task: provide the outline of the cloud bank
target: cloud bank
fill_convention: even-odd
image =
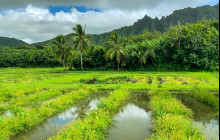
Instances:
[[[107,9],[111,9],[113,8],[127,10],[147,9],[153,9],[159,6],[160,5],[167,5],[167,8],[170,8],[174,6],[182,7],[191,6],[198,6],[199,4],[212,2],[217,0],[152,0],[126,0],[0,0],[1,6],[0,4],[0,8],[9,8],[24,7],[31,4],[37,6],[43,7],[49,5],[54,5],[52,6],[59,5],[66,6],[71,5],[84,6],[92,8]]]
[[[98,34],[106,32],[125,26],[131,25],[137,20],[142,18],[146,15],[153,17],[159,17],[166,16],[172,13],[174,10],[181,9],[188,7],[195,7],[206,4],[209,2],[213,2],[213,0],[148,0],[78,0],[21,0],[0,0],[0,36],[11,37],[19,39],[31,43],[48,40],[60,34],[68,34],[72,32],[72,27],[78,24],[87,24],[87,33]],[[73,7],[70,12],[68,13],[61,11],[55,14],[51,14],[47,6],[71,6],[69,5],[78,6],[84,6],[89,8],[93,8],[100,9],[102,12],[89,11],[82,13]]]

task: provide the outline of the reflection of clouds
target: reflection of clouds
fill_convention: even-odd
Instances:
[[[90,102],[89,106],[89,110],[92,111],[93,111],[93,110],[98,108],[97,105],[97,104],[99,100],[98,99],[94,99]]]
[[[13,117],[13,114],[11,112],[7,111],[4,115],[6,117]]]
[[[142,140],[146,138],[147,137],[146,133],[149,132],[150,132],[151,124],[151,115],[148,111],[148,113],[144,110],[132,104],[129,104],[124,108],[122,112],[121,112],[116,116],[117,124],[117,128],[112,128],[111,133],[110,140],[120,140],[124,139],[129,140]]]
[[[194,124],[201,129],[202,129],[203,133],[204,133],[207,140],[219,140],[219,121],[217,120],[213,120],[212,118],[212,120],[204,122],[200,122],[194,121]]]
[[[50,120],[45,121],[45,123],[39,126],[34,128],[23,136],[18,136],[18,139],[24,139],[24,137],[27,139],[33,140],[37,140],[44,139],[48,138],[56,134],[56,132],[62,128],[63,126],[69,122],[70,122],[80,116],[79,115],[83,110],[79,107],[80,108],[74,107],[71,108],[58,115],[53,118],[49,119]],[[95,99],[91,101],[88,106],[85,103],[86,108],[90,108],[88,109],[91,110],[91,111],[97,108],[97,105],[98,99]]]
[[[76,109],[78,108],[74,107],[70,109],[63,113],[58,115],[57,118],[57,119],[64,120],[62,121],[68,120],[74,118],[75,118],[79,115],[74,113],[78,110]]]
[[[135,119],[140,118],[138,119],[145,118],[150,119],[150,113],[146,113],[146,111],[142,109],[137,106],[132,104],[128,104],[123,110],[123,112],[120,112],[118,116],[119,118],[120,120],[120,118]]]

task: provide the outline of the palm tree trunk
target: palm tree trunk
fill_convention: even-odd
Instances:
[[[143,62],[141,60],[141,66],[143,69]]]
[[[69,66],[69,70],[72,70],[72,62]]]
[[[64,58],[62,59],[64,70],[66,70],[66,67]]]
[[[83,55],[81,51],[81,67],[82,71],[84,71],[83,66]]]
[[[120,69],[120,62],[118,62],[118,72]]]

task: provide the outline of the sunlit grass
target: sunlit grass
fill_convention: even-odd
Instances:
[[[155,91],[151,91],[150,97],[151,101],[150,104],[151,109],[153,112],[154,123],[152,139],[159,140],[163,139],[164,140],[182,140],[191,139],[196,140],[201,139],[199,140],[205,139],[199,129],[198,129],[194,127],[191,119],[192,117],[192,111],[184,106],[181,102],[173,97],[165,90],[153,90]]]
[[[150,104],[154,119],[154,139],[161,139],[163,136],[168,139],[201,138],[202,134],[193,127],[191,119],[192,111],[188,109],[178,100],[173,97],[168,91],[175,93],[175,91],[187,93],[191,95],[198,100],[214,107],[219,110],[218,98],[212,94],[219,94],[219,74],[214,72],[117,72],[111,71],[99,72],[93,71],[89,72],[65,71],[61,68],[29,68],[25,69],[19,68],[0,68],[0,139],[4,140],[10,138],[18,133],[27,131],[31,129],[49,118],[73,106],[83,99],[87,98],[97,91],[108,91],[118,89],[107,98],[102,99],[99,105],[99,110],[94,111],[84,118],[73,122],[71,127],[68,127],[58,135],[55,139],[62,138],[68,138],[71,136],[80,139],[82,135],[86,139],[104,139],[108,135],[107,128],[111,127],[113,117],[123,105],[127,98],[131,97],[127,95],[131,91],[150,91],[151,102]],[[155,89],[160,89],[160,92],[155,92]],[[88,82],[94,79],[94,82]],[[177,137],[171,137],[175,135]]]
[[[56,136],[51,138],[51,140],[54,139],[58,140],[63,139],[67,139],[78,140],[82,139],[95,140],[103,140],[107,139],[108,133],[108,127],[109,129],[113,122],[113,117],[119,110],[126,101],[130,98],[130,93],[126,90],[120,90],[120,89],[112,92],[108,98],[102,98],[100,102],[98,103],[99,109],[89,114],[83,118],[78,119],[74,121],[64,129]]]

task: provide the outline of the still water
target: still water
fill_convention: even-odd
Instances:
[[[14,138],[12,139],[17,140],[39,140],[46,139],[54,135],[60,130],[67,124],[72,121],[78,117],[85,115],[85,113],[86,113],[93,110],[97,108],[97,102],[99,101],[97,97],[96,99],[89,99],[85,101],[79,106],[73,107],[54,117],[46,121],[40,125],[36,127],[35,127],[26,133],[23,133],[18,135]]]
[[[109,140],[145,140],[145,139],[150,137],[151,133],[151,126],[152,128],[151,121],[152,123],[151,113],[148,107],[149,100],[146,93],[135,93],[135,98],[128,103],[118,114],[115,118],[116,122],[116,126],[111,128],[110,131],[110,133]]]
[[[188,95],[180,94],[182,95],[176,95],[177,98],[181,100],[184,105],[189,108],[193,111],[193,117],[195,126],[199,127],[202,131],[204,134],[206,138],[206,140],[219,140],[219,119],[220,118],[216,117],[217,109],[216,111],[213,107],[198,101]]]

